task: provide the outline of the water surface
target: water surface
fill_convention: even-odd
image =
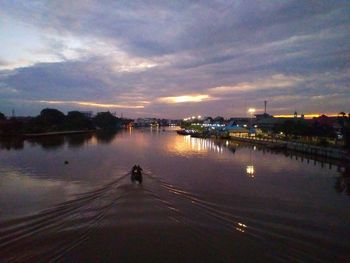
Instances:
[[[349,256],[350,246],[347,241],[350,234],[349,168],[345,164],[328,162],[323,160],[316,161],[310,157],[281,152],[272,152],[257,146],[228,141],[198,139],[178,135],[171,129],[141,129],[123,131],[116,133],[104,133],[50,137],[26,141],[14,140],[0,140],[0,260],[11,262],[45,262],[52,260],[75,262],[333,262],[346,262]],[[129,170],[135,163],[140,164],[145,171],[143,185],[131,184]]]

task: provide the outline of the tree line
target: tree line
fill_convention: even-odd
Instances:
[[[71,111],[66,114],[56,109],[47,108],[42,110],[38,116],[25,118],[17,118],[13,117],[7,120],[4,114],[0,113],[0,135],[15,135],[37,133],[69,131],[82,130],[105,129],[115,129],[121,127],[127,120],[115,117],[111,112],[100,112],[91,118],[87,116],[83,113],[78,111]]]

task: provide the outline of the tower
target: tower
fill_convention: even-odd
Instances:
[[[264,104],[264,114],[268,113],[267,112],[266,107],[267,109],[267,102],[265,99]]]

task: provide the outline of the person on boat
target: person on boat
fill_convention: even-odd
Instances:
[[[135,164],[132,168],[132,172],[133,174],[137,172],[138,168],[138,165]]]
[[[141,165],[134,165],[132,169],[131,178],[131,179],[134,183],[135,181],[141,183],[142,183],[142,173],[143,169],[139,166]]]
[[[137,165],[137,172],[140,176],[141,175],[143,170],[140,166],[141,165]]]

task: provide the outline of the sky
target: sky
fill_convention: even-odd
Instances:
[[[38,115],[43,108],[55,108],[65,112],[72,110],[95,111],[109,111],[133,118],[141,117],[182,118],[195,115],[208,116],[248,116],[247,108],[255,108],[258,114],[264,111],[264,100],[268,100],[267,107],[268,113],[279,115],[292,114],[296,111],[303,114],[350,112],[350,0],[233,0],[172,1],[106,0],[50,0],[0,0],[0,111],[9,116],[13,108],[17,116]]]

